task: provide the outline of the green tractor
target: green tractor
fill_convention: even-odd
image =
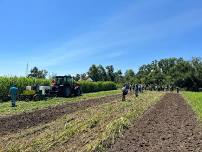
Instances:
[[[73,95],[76,96],[80,96],[82,92],[81,93],[81,88],[79,84],[74,82],[73,78],[70,76],[56,76],[54,80],[52,82],[52,88],[50,94],[54,95],[58,97],[69,97]]]

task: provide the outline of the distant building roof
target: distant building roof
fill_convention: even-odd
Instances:
[[[93,80],[89,77],[85,80],[88,81],[93,82]]]
[[[79,82],[80,81],[84,81],[82,80],[86,81],[93,82],[93,81],[90,77],[86,77],[85,79],[80,78]]]

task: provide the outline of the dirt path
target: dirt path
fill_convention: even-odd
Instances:
[[[75,112],[81,110],[83,110],[91,106],[94,106],[109,102],[110,102],[117,99],[121,99],[121,95],[111,95],[113,96],[108,96],[95,99],[91,99],[79,102],[63,104],[64,105],[59,105],[55,107],[50,107],[45,109],[39,110],[32,112],[20,114],[18,115],[3,117],[0,118],[0,135],[5,135],[9,133],[13,133],[18,131],[22,129],[24,129],[46,123],[53,121],[62,116],[65,114],[67,114]]]
[[[197,122],[197,120],[190,106],[187,105],[184,100],[180,95],[176,94],[166,94],[157,104],[148,111],[127,130],[125,132],[123,136],[119,138],[115,144],[111,146],[111,148],[107,151],[112,152],[143,152],[141,151],[150,152],[168,152],[172,151],[183,152],[191,151],[196,152],[202,152],[202,129]]]

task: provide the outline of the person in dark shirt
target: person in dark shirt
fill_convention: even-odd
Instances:
[[[125,101],[126,100],[126,96],[128,93],[128,89],[127,85],[123,85],[125,86],[122,88],[122,101]]]
[[[179,87],[175,88],[177,89],[177,93],[179,93],[179,89],[180,91]]]
[[[137,83],[135,86],[135,93],[136,97],[138,97],[139,91],[139,85]]]

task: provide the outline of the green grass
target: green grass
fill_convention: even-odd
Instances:
[[[9,102],[1,103],[0,106],[0,117],[3,116],[18,114],[24,112],[29,112],[38,109],[42,109],[50,106],[54,106],[65,103],[72,102],[78,102],[87,99],[97,98],[99,97],[106,96],[114,94],[118,94],[122,92],[119,90],[114,90],[112,91],[104,91],[93,93],[89,93],[83,94],[83,95],[78,97],[64,98],[54,98],[44,101],[36,101],[38,102],[33,101],[27,102],[21,101],[17,102],[17,107],[13,108],[11,107],[11,103]]]
[[[63,151],[67,150],[80,152],[101,151],[105,150],[105,146],[114,142],[117,136],[121,134],[123,130],[129,126],[132,121],[136,119],[144,113],[148,108],[156,103],[163,94],[164,93],[150,92],[146,92],[137,98],[133,96],[127,97],[127,101],[123,102],[119,100],[108,103],[93,107],[70,114],[64,116],[51,123],[23,130],[20,133],[8,135],[0,138],[0,147],[2,147],[2,150],[10,151],[35,151],[35,150],[43,152],[44,151]]]
[[[189,104],[190,104],[193,109],[198,116],[199,119],[202,123],[202,93],[198,92],[183,92],[182,94],[184,98],[185,98],[188,103]]]

